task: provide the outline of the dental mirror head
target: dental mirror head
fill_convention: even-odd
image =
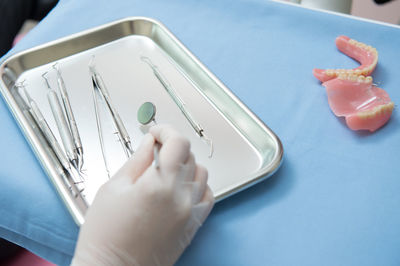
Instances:
[[[154,121],[156,113],[156,108],[154,104],[150,102],[144,102],[139,108],[137,114],[137,118],[139,122],[143,125],[146,125],[153,121]]]
[[[138,121],[143,125],[147,125],[153,121],[155,122],[156,108],[154,104],[150,102],[145,102],[140,106],[138,110],[137,117]],[[154,146],[153,154],[153,158],[154,158],[153,164],[156,169],[159,169],[159,154],[160,146],[161,145],[156,142]]]

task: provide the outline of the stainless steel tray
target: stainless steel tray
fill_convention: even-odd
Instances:
[[[155,103],[157,108],[156,123],[170,123],[190,139],[197,161],[209,169],[209,183],[218,201],[270,176],[280,165],[283,154],[283,149],[278,137],[237,98],[170,32],[160,23],[152,19],[140,17],[133,17],[111,23],[89,30],[19,53],[3,60],[0,67],[1,91],[11,110],[45,170],[78,225],[84,223],[84,215],[87,208],[81,198],[72,196],[64,183],[58,171],[60,164],[27,110],[22,96],[14,84],[25,80],[26,88],[37,103],[59,142],[61,142],[46,96],[46,87],[41,75],[48,70],[49,83],[56,87],[56,74],[51,66],[57,62],[67,87],[85,151],[86,186],[87,202],[92,202],[96,191],[108,179],[102,159],[91,92],[92,83],[90,77],[88,67],[89,62],[94,54],[96,68],[101,74],[106,84],[131,137],[134,150],[138,146],[147,129],[139,124],[136,119],[137,110],[142,103],[149,101]],[[209,159],[209,147],[200,139],[171,98],[155,77],[150,67],[140,60],[141,56],[147,56],[156,64],[176,90],[192,114],[201,125],[214,144],[214,155]],[[115,173],[126,160],[112,130],[112,125],[105,122],[109,132],[105,137],[111,172]]]

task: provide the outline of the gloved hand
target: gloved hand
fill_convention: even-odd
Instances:
[[[85,222],[81,228],[72,264],[76,266],[87,265],[173,265],[191,241],[198,229],[204,221],[213,207],[214,199],[211,191],[207,184],[208,173],[206,169],[196,164],[194,156],[190,151],[190,142],[169,126],[154,126],[144,138],[139,148],[132,158],[122,167],[114,177],[100,188],[93,203],[87,211]],[[155,141],[161,144],[159,155],[159,170],[152,165]]]

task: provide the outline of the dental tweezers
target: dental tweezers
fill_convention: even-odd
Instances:
[[[149,57],[141,56],[141,60],[149,65],[153,71],[154,74],[170,96],[195,131],[207,144],[210,148],[209,158],[211,158],[213,154],[213,144],[212,140],[205,135],[204,130],[199,123],[196,122],[192,115],[188,110],[185,103],[179,96],[174,89],[160,71],[157,66],[153,64]]]
[[[116,128],[116,133],[118,137],[123,145],[123,149],[127,157],[127,158],[131,157],[134,152],[132,148],[130,137],[120,116],[115,107],[112,103],[111,98],[107,89],[100,75],[96,70],[93,64],[93,57],[92,60],[89,64],[89,68],[91,73],[92,80],[94,89],[99,91],[100,94],[104,100],[112,117],[113,122]]]
[[[96,122],[98,133],[101,151],[102,153],[102,157],[107,174],[108,178],[111,178],[110,170],[108,165],[108,161],[107,161],[105,148],[104,141],[102,125],[99,110],[99,102],[97,98],[98,96],[97,90],[94,83],[93,84],[93,88],[92,93],[94,108],[95,112]]]

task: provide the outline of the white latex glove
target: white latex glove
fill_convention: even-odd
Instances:
[[[170,265],[174,264],[191,241],[198,229],[204,221],[213,207],[214,199],[211,191],[207,184],[208,173],[206,169],[196,164],[194,157],[190,150],[190,142],[169,126],[154,126],[144,138],[139,148],[135,154],[118,172],[112,179],[100,188],[93,203],[87,211],[85,222],[81,227],[77,245],[72,265],[139,265],[143,266],[152,265]],[[162,145],[159,154],[159,170],[152,165],[155,140]]]

